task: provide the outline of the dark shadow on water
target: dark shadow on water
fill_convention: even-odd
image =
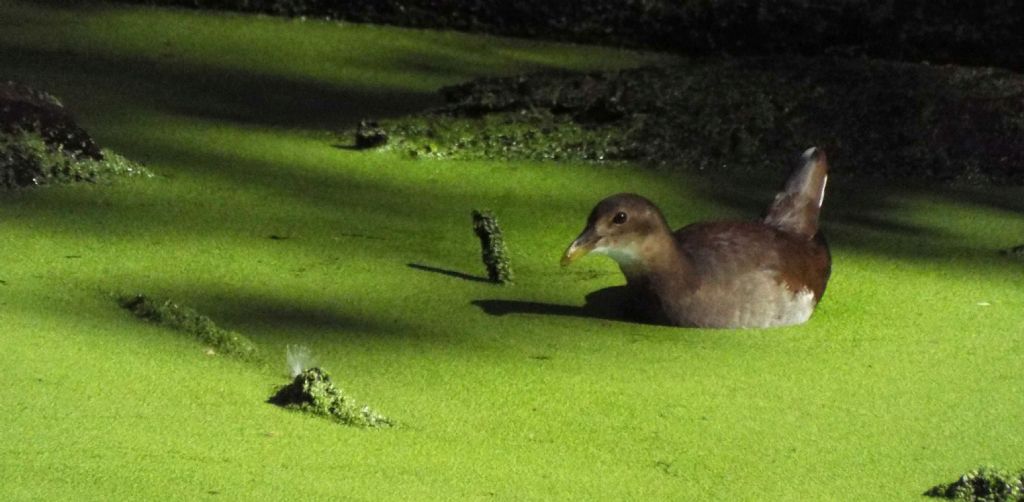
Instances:
[[[968,203],[982,207],[987,207],[996,210],[1024,214],[1024,200],[1021,196],[1020,192],[1012,187],[983,187],[959,187],[946,191],[947,198]]]
[[[435,93],[300,80],[292,77],[264,74],[180,60],[170,56],[164,60],[154,57],[83,54],[62,50],[17,47],[0,40],[0,63],[8,72],[9,78],[24,74],[42,80],[25,82],[56,93],[73,109],[88,115],[101,114],[121,103],[198,118],[277,127],[299,127],[331,130],[353,126],[363,117],[383,118],[403,115],[441,104],[440,97]],[[78,80],[77,85],[66,86],[69,75]],[[87,105],[95,108],[99,102],[99,109],[82,109]],[[356,67],[353,71],[374,71]]]
[[[414,269],[429,272],[435,273],[469,281],[491,283],[491,281],[486,278],[472,275],[462,272],[435,267],[414,263],[409,263],[407,266]]]
[[[539,302],[491,299],[475,300],[470,302],[491,316],[502,316],[512,314],[524,314],[586,318],[630,322],[647,323],[628,313],[626,308],[627,294],[625,286],[613,286],[589,293],[585,298],[585,304],[581,306],[563,305]]]
[[[923,182],[913,183],[902,180],[851,179],[840,171],[841,166],[833,166],[835,173],[830,178],[821,212],[820,226],[833,249],[856,249],[876,254],[909,259],[932,259],[969,252],[972,248],[971,242],[958,238],[950,229],[928,224],[914,217],[912,204],[915,199],[925,196],[1011,211],[1021,210],[1021,204],[1013,201],[1012,197],[1019,197],[1019,191],[1010,191],[1001,199],[983,197],[970,190],[957,190],[941,185],[929,185]],[[782,187],[791,172],[784,165],[775,172],[729,178],[710,175],[698,179],[693,186],[703,197],[729,209],[728,215],[720,218],[711,215],[708,219],[738,219],[753,220],[761,218],[778,190]],[[694,221],[670,217],[670,225],[677,228]]]
[[[227,326],[245,331],[261,329],[280,330],[305,330],[326,331],[345,330],[365,332],[370,331],[379,331],[381,327],[375,320],[344,312],[331,302],[314,302],[307,299],[302,300],[260,292],[210,287],[201,292],[182,293],[179,301],[200,306],[210,306],[210,315]]]
[[[500,316],[511,314],[531,314],[580,317],[595,317],[584,307],[515,300],[473,300],[472,304],[480,308],[489,315]]]

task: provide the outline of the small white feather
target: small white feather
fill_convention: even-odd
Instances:
[[[288,345],[286,351],[286,357],[287,369],[289,373],[293,378],[299,375],[305,370],[315,366],[315,361],[311,351],[306,345]]]

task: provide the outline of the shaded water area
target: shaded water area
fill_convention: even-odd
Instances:
[[[341,3],[308,0],[118,0],[123,2],[214,9],[224,9],[439,29],[450,29],[534,38],[614,45],[668,51],[689,55],[777,55],[782,54],[864,56],[907,61],[925,61],[1003,67],[1024,70],[1024,53],[1005,48],[1024,46],[1024,3],[1013,1],[973,3],[950,0],[909,0],[893,2],[874,2],[867,0],[786,0],[767,2],[756,0],[730,0],[710,2],[697,0],[593,0],[582,2],[463,0],[354,0]]]

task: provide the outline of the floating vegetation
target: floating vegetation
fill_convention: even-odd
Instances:
[[[190,334],[201,342],[213,348],[216,352],[245,359],[253,359],[257,354],[257,349],[253,342],[241,334],[220,328],[209,318],[188,307],[180,305],[169,300],[157,300],[141,295],[120,297],[119,302],[121,306],[130,311],[137,317],[172,329]]]
[[[1024,472],[1012,473],[994,467],[984,466],[964,474],[954,483],[938,485],[928,490],[924,495],[932,497],[969,502],[1024,502]]]
[[[388,136],[384,129],[375,121],[370,121],[364,120],[359,123],[355,133],[355,146],[359,149],[365,149],[378,147],[386,144],[388,140]]]
[[[318,367],[303,370],[295,376],[291,383],[280,388],[268,401],[276,405],[324,417],[345,425],[376,428],[394,426],[392,421],[365,405],[361,406],[334,384],[327,372]]]
[[[43,91],[15,82],[0,82],[0,134],[15,134],[22,130],[36,133],[41,136],[46,144],[56,150],[58,149],[74,157],[102,160],[104,155],[101,149],[87,132],[78,125],[70,113],[56,97]]]
[[[102,150],[103,158],[98,160],[90,157],[75,154],[65,149],[60,145],[49,145],[38,132],[20,130],[13,133],[0,133],[0,188],[9,189],[34,186],[81,182],[96,182],[108,180],[114,177],[137,176],[152,176],[147,169],[106,149]]]
[[[474,231],[479,238],[481,243],[482,259],[487,269],[489,278],[494,283],[507,284],[513,282],[513,273],[510,265],[510,261],[503,235],[496,218],[492,212],[472,210],[472,214]]]
[[[123,176],[151,176],[145,168],[97,145],[90,135],[78,125],[56,97],[21,84],[7,82],[0,84],[0,187],[5,189],[75,182],[96,182]]]
[[[956,184],[1024,184],[1024,137],[1024,75],[994,69],[825,58],[776,57],[692,61],[671,66],[584,74],[546,73],[504,78],[485,78],[441,90],[447,105],[428,113],[380,122],[389,135],[388,150],[419,157],[551,160],[630,160],[661,168],[732,175],[777,170],[809,142],[828,150],[837,176],[941,181]]]

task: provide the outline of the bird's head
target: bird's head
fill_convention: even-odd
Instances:
[[[599,202],[591,212],[584,230],[568,247],[561,260],[562,266],[566,266],[584,255],[591,253],[607,255],[624,267],[630,266],[638,261],[644,252],[645,244],[649,237],[667,232],[668,227],[659,209],[646,198],[633,194],[624,193],[611,196]]]

